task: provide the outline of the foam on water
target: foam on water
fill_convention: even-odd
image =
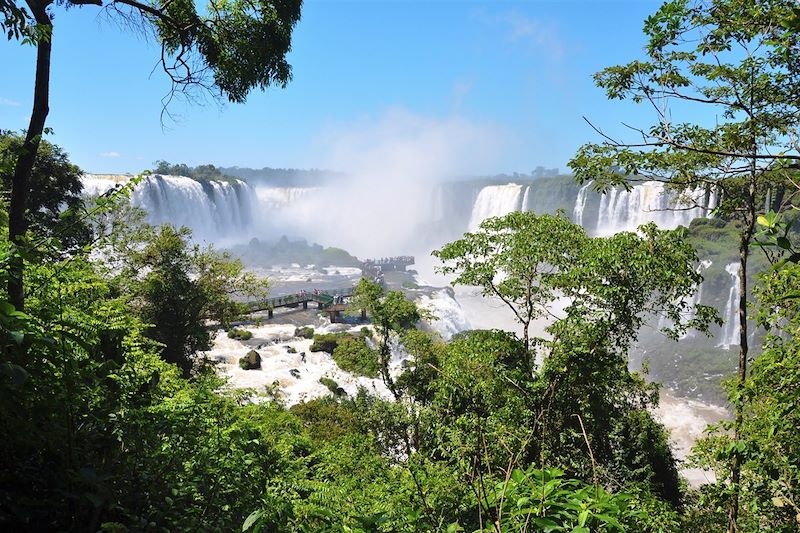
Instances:
[[[444,289],[433,292],[430,296],[423,295],[418,298],[417,302],[420,307],[433,313],[434,317],[430,322],[430,327],[445,340],[450,340],[452,336],[461,331],[471,329],[472,327],[461,306],[455,298],[451,297],[447,290]]]
[[[707,425],[719,422],[729,417],[729,414],[724,408],[688,399],[674,397],[670,391],[664,390],[661,394],[661,399],[658,408],[654,410],[655,417],[670,430],[670,439],[676,458],[680,460],[685,460],[696,440],[703,436]],[[682,468],[681,473],[693,487],[716,480],[713,472],[694,468]]]
[[[219,331],[207,356],[219,362],[221,371],[230,378],[231,385],[236,388],[251,388],[260,393],[276,385],[280,398],[288,406],[330,394],[327,387],[318,381],[322,376],[332,379],[351,396],[355,395],[360,387],[366,388],[369,392],[388,399],[392,396],[381,380],[355,376],[340,369],[330,355],[324,352],[310,352],[312,340],[293,337],[295,326],[291,325],[270,324],[265,326],[246,328],[253,333],[253,338],[244,342],[228,338],[224,331]],[[238,365],[238,359],[254,349],[261,355],[261,370],[242,370]],[[321,333],[343,330],[342,325],[336,324],[316,329]],[[343,328],[355,332],[360,330],[360,326],[355,328]],[[306,360],[302,360],[301,352],[306,352]],[[292,370],[296,370],[299,377],[292,376]],[[289,353],[290,346],[298,353]],[[395,367],[399,369],[399,363]]]

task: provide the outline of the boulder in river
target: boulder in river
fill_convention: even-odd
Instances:
[[[247,354],[239,359],[239,366],[244,370],[248,370],[261,369],[261,357],[259,353],[254,350],[250,350]]]

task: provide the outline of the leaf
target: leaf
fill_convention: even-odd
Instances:
[[[263,510],[256,510],[248,516],[243,524],[242,529],[243,532],[247,531],[263,518],[265,514]],[[260,527],[254,530],[257,532]]]

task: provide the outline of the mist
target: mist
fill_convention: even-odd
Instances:
[[[364,119],[345,125],[327,128],[317,140],[328,167],[343,172],[344,176],[308,193],[303,199],[273,214],[265,226],[278,233],[299,237],[329,246],[338,246],[360,257],[383,256],[421,252],[437,241],[440,231],[435,224],[437,195],[436,190],[439,185],[458,176],[476,175],[496,165],[504,133],[492,125],[475,123],[459,117],[433,118],[396,108],[388,111],[377,119]],[[264,213],[268,220],[272,214]]]

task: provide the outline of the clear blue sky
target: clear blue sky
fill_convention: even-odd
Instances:
[[[590,77],[601,68],[640,57],[644,41],[641,31],[643,20],[657,8],[658,2],[638,1],[483,2],[473,1],[305,1],[289,58],[295,79],[286,88],[252,93],[246,104],[177,104],[170,109],[178,118],[161,125],[161,98],[169,90],[166,78],[155,66],[160,50],[151,41],[117,26],[93,6],[77,9],[55,8],[51,109],[47,125],[55,130],[50,140],[62,146],[76,163],[89,172],[134,172],[150,167],[155,159],[198,164],[308,168],[331,166],[330,138],[353,130],[382,131],[392,116],[414,117],[419,127],[444,123],[485,132],[497,143],[490,157],[475,163],[474,173],[529,172],[537,165],[564,168],[578,145],[597,138],[581,117],[585,115],[613,132],[623,119],[647,125],[645,109],[608,101]],[[26,127],[32,99],[35,50],[15,42],[0,41],[0,128],[19,130]]]

